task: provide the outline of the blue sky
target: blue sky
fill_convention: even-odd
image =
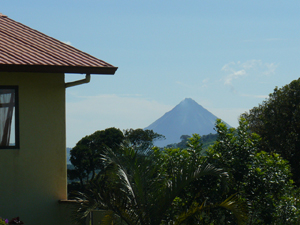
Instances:
[[[71,45],[119,68],[114,76],[92,75],[91,83],[67,89],[67,146],[72,147],[84,136],[108,127],[127,128],[145,128],[188,96],[232,126],[237,126],[239,115],[262,102],[276,86],[281,87],[298,78],[300,69],[300,13],[300,2],[296,1],[216,0],[127,0],[56,0],[48,1],[28,0],[24,1],[10,0],[0,0],[1,6],[0,12],[15,20]],[[81,79],[84,75],[66,75],[66,81]]]

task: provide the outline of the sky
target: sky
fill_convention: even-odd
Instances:
[[[53,0],[49,1],[31,0],[0,0],[0,12],[17,21],[46,34],[118,67],[116,75],[92,75],[90,83],[66,89],[66,119],[67,147],[73,147],[82,137],[110,127],[123,129],[147,127],[186,98],[191,98],[218,117],[234,127],[238,126],[239,115],[262,103],[276,87],[281,87],[299,78],[300,64],[300,2],[292,0],[287,1],[267,0],[262,1],[252,0],[120,0]],[[66,82],[83,79],[84,75],[66,74]]]

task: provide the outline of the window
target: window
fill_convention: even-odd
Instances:
[[[14,86],[0,86],[0,148],[2,149],[15,148],[19,148],[19,140],[18,117],[18,87]]]

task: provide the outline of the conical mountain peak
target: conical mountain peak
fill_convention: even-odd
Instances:
[[[182,106],[182,107],[194,105],[198,105],[198,103],[192,99],[190,98],[186,98],[180,102],[177,106]]]
[[[164,114],[163,116],[144,129],[150,129],[157,133],[164,135],[166,138],[166,140],[157,141],[155,144],[161,147],[165,146],[168,144],[176,143],[180,142],[181,135],[191,135],[195,133],[202,135],[205,135],[211,133],[216,133],[214,129],[217,117],[204,108],[191,98],[186,98],[183,100],[170,111]]]
[[[181,101],[178,105],[173,108],[179,108],[183,110],[191,110],[189,111],[200,109],[205,109],[194,100],[190,98],[185,98],[185,99]]]
[[[180,104],[198,104],[196,101],[191,98],[186,98],[179,103]]]

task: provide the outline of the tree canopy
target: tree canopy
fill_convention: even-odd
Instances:
[[[158,139],[163,138],[163,136],[152,131],[153,130],[133,129],[128,129],[123,131],[123,132],[119,129],[112,127],[104,130],[100,130],[93,133],[82,138],[70,152],[70,160],[74,168],[72,169],[68,169],[68,179],[74,182],[69,184],[68,189],[69,193],[76,190],[79,191],[83,191],[86,185],[89,181],[94,179],[96,174],[103,169],[104,164],[103,163],[102,156],[107,149],[111,150],[117,155],[121,155],[123,150],[120,145],[127,145],[129,144],[140,151],[144,151],[153,147],[153,141]]]
[[[150,149],[153,147],[154,141],[161,139],[165,138],[164,137],[163,135],[156,133],[152,130],[144,130],[139,128],[137,129],[130,129],[124,130],[124,136],[125,140],[129,143],[136,149],[138,149],[142,151],[149,149]]]
[[[203,144],[199,135],[195,134],[191,137],[187,136],[182,136],[185,147],[176,147],[172,146],[161,149],[153,146],[153,140],[162,136],[150,131],[145,131],[141,129],[121,131],[115,128],[109,128],[111,132],[98,131],[80,140],[74,149],[74,155],[73,162],[78,164],[74,171],[76,177],[84,183],[80,198],[78,216],[83,220],[91,210],[105,210],[103,219],[101,224],[135,224],[146,225],[233,224],[300,224],[299,191],[293,182],[290,162],[275,151],[266,151],[266,143],[264,139],[252,131],[252,124],[241,116],[238,128],[229,128],[219,120],[215,121],[217,134],[212,137],[217,139],[204,153]],[[113,135],[114,139],[106,138],[104,134]]]
[[[249,219],[248,224],[299,224],[299,215],[298,196],[297,191],[294,187],[289,162],[276,153],[268,153],[260,149],[261,140],[258,134],[250,132],[248,123],[244,118],[240,118],[239,124],[239,128],[228,128],[225,124],[218,120],[216,124],[216,129],[218,134],[218,138],[215,144],[207,152],[208,161],[218,167],[222,168],[229,173],[230,181],[230,193],[238,193],[239,196],[247,201],[249,205]],[[212,183],[210,190],[217,193],[218,187]]]
[[[70,152],[70,160],[74,168],[75,169],[68,169],[68,176],[69,180],[77,180],[80,182],[74,182],[69,185],[68,189],[70,192],[74,190],[83,190],[85,185],[90,180],[94,178],[98,170],[103,169],[103,164],[101,160],[101,155],[107,147],[117,152],[122,141],[123,141],[124,137],[123,133],[119,129],[113,128],[108,128],[104,130],[97,131],[90,135],[83,137]]]
[[[204,224],[205,214],[209,214],[209,211],[215,208],[223,208],[229,211],[235,215],[235,220],[242,224],[247,219],[244,204],[234,195],[219,202],[212,202],[207,198],[195,198],[203,195],[208,187],[196,187],[193,193],[189,192],[189,188],[193,186],[193,182],[207,176],[213,176],[217,179],[227,179],[227,173],[224,171],[206,162],[200,153],[202,149],[199,136],[196,135],[189,139],[189,146],[187,150],[175,149],[167,149],[162,151],[158,148],[154,148],[153,151],[146,154],[139,149],[135,149],[135,145],[122,146],[123,154],[118,156],[108,149],[103,157],[104,165],[104,170],[100,171],[89,187],[87,191],[81,195],[81,200],[79,210],[79,220],[85,217],[92,210],[105,210],[105,215],[102,219],[101,224],[153,225],[175,225]],[[188,191],[189,198],[183,198]],[[202,202],[197,201],[203,199]]]
[[[211,134],[203,135],[201,137],[200,142],[203,143],[203,149],[206,149],[216,141],[218,134],[213,134],[209,133]],[[186,148],[188,142],[191,137],[190,135],[181,135],[180,140],[182,140],[178,143],[175,143],[167,145],[166,147],[169,148]]]
[[[291,169],[293,174],[293,178],[297,186],[300,187],[300,165],[299,161],[300,157],[300,78],[281,88],[276,87],[273,93],[270,94],[268,99],[262,102],[259,106],[252,109],[249,112],[242,115],[249,123],[249,128],[254,132],[260,135],[261,139],[261,150],[271,153],[278,153],[291,164]]]

